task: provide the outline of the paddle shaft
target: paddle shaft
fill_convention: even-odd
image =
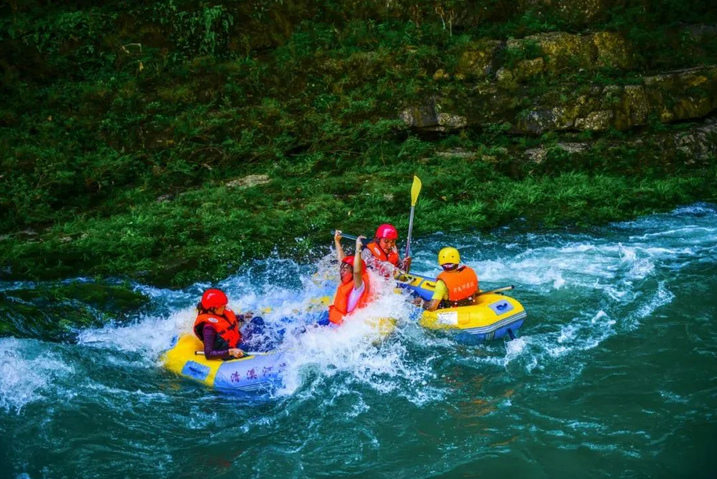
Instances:
[[[411,206],[409,224],[406,247],[405,258],[410,257],[410,243],[414,218],[415,206],[422,187],[422,184],[419,178],[414,174],[411,190]]]
[[[269,353],[260,352],[244,351],[244,355],[246,356],[250,356],[265,355]],[[205,355],[204,351],[195,351],[195,355],[199,356],[203,356]]]
[[[341,233],[341,237],[344,238],[351,240],[356,240],[358,237],[354,235],[347,234]],[[331,233],[335,235],[336,233],[336,231],[335,231]],[[363,240],[362,241],[363,243]]]
[[[488,291],[482,291],[478,294],[480,295],[496,293],[504,291],[506,291],[514,289],[515,288],[514,284],[509,286],[503,287],[495,289]]]
[[[410,255],[410,244],[413,224],[415,208],[415,205],[411,205],[409,224],[407,239],[405,255],[405,257],[409,257]]]

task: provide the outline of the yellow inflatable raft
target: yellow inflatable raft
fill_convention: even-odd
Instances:
[[[163,365],[169,370],[179,375],[199,382],[211,388],[249,393],[266,393],[276,389],[282,382],[283,373],[287,366],[287,352],[250,353],[242,358],[229,360],[207,360],[203,354],[203,344],[194,334],[184,334],[174,339],[171,347],[161,358]],[[395,330],[396,322],[393,318],[366,319],[367,324],[376,331],[382,340]],[[326,297],[312,300],[309,310],[325,310],[331,298]],[[351,321],[350,316],[346,321]]]
[[[456,333],[458,339],[470,342],[476,342],[501,338],[508,335],[511,339],[515,337],[515,333],[523,324],[527,315],[523,306],[515,299],[501,294],[491,293],[486,293],[478,296],[477,304],[469,306],[441,309],[434,311],[424,311],[418,323],[425,327],[437,330],[446,330]]]
[[[251,354],[238,359],[224,361],[220,360],[207,360],[203,355],[203,343],[192,334],[185,334],[177,338],[171,349],[163,355],[162,360],[165,367],[178,375],[192,379],[213,388],[255,393],[260,392],[268,392],[281,383],[281,374],[286,367],[283,353],[261,353]]]

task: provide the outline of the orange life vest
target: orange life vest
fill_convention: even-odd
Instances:
[[[374,257],[380,261],[387,262],[395,266],[395,267],[399,267],[399,263],[400,259],[397,251],[393,250],[387,254],[380,246],[377,241],[373,241],[366,244],[366,248],[372,253]]]
[[[354,287],[353,279],[349,282],[340,284],[337,289],[333,304],[329,308],[329,321],[337,325],[342,323],[345,316],[349,314],[348,309],[349,296]],[[368,274],[364,271],[362,274],[362,279],[364,286],[364,290],[359,299],[354,311],[364,307],[369,303],[370,287]]]
[[[218,342],[217,349],[223,349],[236,348],[241,341],[242,337],[239,329],[239,325],[235,313],[229,309],[225,309],[223,317],[212,313],[201,314],[196,318],[193,329],[196,336],[203,341],[203,329],[205,325],[209,325],[216,330]]]
[[[447,303],[444,299],[441,304],[441,308],[461,306],[472,304],[474,296],[478,293],[478,279],[477,275],[473,269],[465,265],[458,268],[456,272],[443,272],[438,275],[437,279],[443,281],[447,288],[449,297]]]

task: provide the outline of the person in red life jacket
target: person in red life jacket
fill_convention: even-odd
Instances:
[[[438,276],[435,289],[431,301],[423,303],[424,308],[430,311],[446,308],[471,305],[476,303],[480,291],[477,274],[473,269],[465,265],[460,265],[460,255],[457,249],[450,247],[445,247],[438,253],[438,262],[444,270]]]
[[[356,241],[356,254],[346,257],[340,244],[341,232],[337,230],[334,238],[339,261],[340,283],[337,289],[333,304],[329,308],[328,321],[336,325],[340,325],[346,316],[356,310],[364,307],[368,304],[371,292],[370,283],[365,263],[361,257],[361,246],[365,236],[359,236]]]
[[[377,228],[374,239],[365,245],[365,249],[369,251],[372,255],[365,258],[368,260],[373,256],[374,262],[381,262],[385,265],[386,263],[392,265],[392,267],[386,267],[379,263],[379,271],[386,276],[397,275],[399,270],[406,272],[410,271],[411,262],[411,258],[407,257],[401,262],[396,245],[398,237],[398,233],[395,227],[390,224],[382,224]]]
[[[198,315],[195,321],[193,329],[194,333],[204,344],[204,354],[206,359],[226,359],[243,357],[244,353],[239,347],[242,340],[239,321],[250,320],[253,315],[250,311],[237,317],[233,311],[227,308],[228,298],[223,291],[216,289],[208,289],[204,293],[200,302],[197,306]]]

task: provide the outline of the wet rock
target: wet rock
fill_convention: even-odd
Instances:
[[[497,54],[502,44],[500,41],[488,40],[476,44],[466,51],[462,53],[458,64],[457,73],[478,79],[487,77],[495,71],[495,65],[497,61]]]
[[[559,32],[542,34],[526,37],[522,42],[531,41],[537,43],[546,59],[546,67],[548,70],[556,73],[568,68],[575,68],[593,65],[595,56],[595,47],[590,36],[583,36]]]
[[[539,74],[546,73],[554,75],[579,70],[590,70],[607,67],[619,69],[630,68],[632,55],[628,44],[621,34],[610,32],[602,32],[586,35],[579,35],[560,32],[553,32],[529,36],[521,39],[509,40],[506,44],[506,51],[513,52],[512,55],[526,57],[513,65],[504,65],[500,67],[510,71],[516,82],[524,82]]]
[[[471,160],[477,158],[477,153],[468,151],[461,149],[452,149],[454,150],[441,151],[434,153],[439,157],[450,159]]]
[[[464,128],[467,124],[467,118],[463,116],[453,114],[445,113],[439,113],[437,116],[438,125],[446,129],[457,129]]]
[[[571,155],[580,155],[589,152],[591,146],[587,143],[569,142],[565,142],[563,143],[558,143],[550,148],[551,149],[562,151]],[[523,153],[523,155],[527,160],[536,164],[540,164],[544,162],[548,155],[550,149],[544,147],[542,146],[538,148],[527,149]]]
[[[430,100],[425,104],[420,106],[407,108],[400,113],[400,117],[401,119],[407,127],[422,129],[438,126],[438,121],[434,100]]]
[[[613,124],[613,120],[615,116],[614,112],[610,110],[603,110],[601,111],[591,112],[584,118],[577,118],[574,123],[575,128],[582,130],[603,131],[608,129]]]
[[[646,123],[648,118],[649,107],[644,87],[639,85],[629,85],[624,88],[625,100],[624,108],[630,119],[630,123],[636,125],[641,125]]]
[[[712,119],[703,125],[691,131],[684,133],[679,133],[673,136],[675,147],[677,154],[683,158],[687,164],[691,164],[697,161],[710,161],[717,156],[717,119]]]
[[[594,66],[603,67],[609,67],[623,69],[627,69],[631,66],[632,54],[627,43],[622,35],[612,32],[597,32],[591,36],[593,44],[595,47],[595,57]]]
[[[517,87],[516,79],[511,70],[500,68],[496,74],[496,79],[500,87],[506,89],[513,89]]]
[[[527,149],[521,152],[514,152],[513,156],[522,157],[527,162],[538,166],[548,161],[552,153],[560,152],[572,161],[581,161],[592,156],[599,155],[609,158],[619,158],[627,152],[637,152],[641,155],[647,155],[652,163],[681,163],[688,166],[697,164],[708,165],[717,157],[717,118],[713,118],[686,131],[665,133],[647,133],[629,141],[607,140],[603,139],[593,143],[587,142],[562,142],[549,146]],[[565,163],[565,157],[561,155],[562,159],[561,164]]]
[[[250,175],[241,178],[235,179],[226,183],[226,186],[230,188],[246,188],[250,187],[269,183],[271,180],[268,175],[263,174],[261,175]]]
[[[519,131],[538,134],[550,131],[571,129],[601,131],[611,128],[624,130],[637,126],[646,125],[652,115],[664,123],[704,117],[717,108],[717,67],[704,68],[682,71],[645,78],[644,85],[608,86],[598,92],[594,89],[572,99],[564,93],[560,97],[558,105],[535,108],[524,114],[522,120],[518,124]],[[556,95],[545,95],[538,103],[554,103]]]
[[[546,68],[545,61],[542,57],[533,59],[520,61],[513,69],[513,75],[518,82],[527,80],[544,72]]]
[[[569,153],[574,154],[578,154],[585,153],[589,148],[589,144],[585,143],[569,142],[564,143],[557,143],[557,147]]]
[[[536,164],[541,164],[546,159],[547,155],[547,150],[542,147],[538,148],[530,149],[524,151],[524,156],[530,161]]]
[[[433,76],[433,80],[436,81],[446,80],[450,79],[450,75],[447,74],[444,69],[440,69],[435,72]]]
[[[467,117],[454,113],[441,111],[443,108],[437,100],[430,100],[427,104],[417,107],[408,108],[401,112],[400,117],[406,126],[414,128],[419,128],[425,131],[440,131],[440,132],[459,129],[466,127],[469,123]]]

